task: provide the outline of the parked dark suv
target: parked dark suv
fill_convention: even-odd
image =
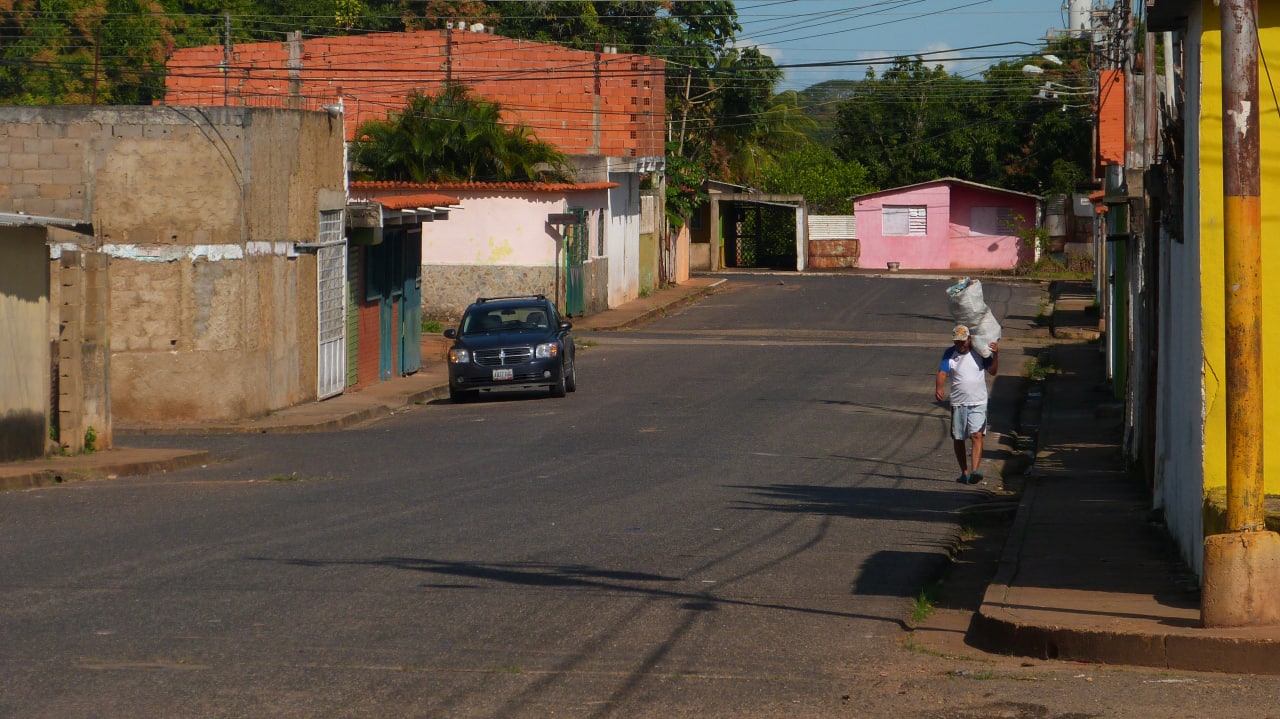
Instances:
[[[576,390],[575,343],[569,331],[572,325],[559,316],[554,304],[543,295],[515,297],[479,298],[465,310],[458,328],[445,330],[443,335],[453,341],[448,361],[450,396],[454,402],[476,399],[481,389],[547,387],[554,398]]]

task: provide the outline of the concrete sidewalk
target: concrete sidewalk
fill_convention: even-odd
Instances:
[[[988,651],[1051,659],[1237,673],[1280,674],[1280,627],[1207,629],[1200,624],[1198,580],[1179,559],[1172,538],[1150,515],[1151,495],[1140,479],[1125,470],[1121,448],[1122,408],[1106,382],[1096,314],[1088,310],[1094,298],[1089,283],[1056,283],[1053,314],[1053,342],[1045,350],[1055,371],[1045,382],[1036,459],[1024,482],[1016,516],[996,574],[971,625],[967,640]]]

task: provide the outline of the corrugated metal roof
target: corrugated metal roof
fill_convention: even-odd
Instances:
[[[888,194],[935,184],[956,184],[998,193],[1025,197],[1039,200],[1042,196],[997,187],[953,177],[944,177],[939,179],[902,186],[856,196],[852,200],[857,201],[865,198]]]
[[[22,213],[16,213],[0,212],[0,226],[23,227],[47,227],[52,226],[70,230],[81,234],[93,236],[92,223],[84,221],[71,219],[45,216],[29,215]]]
[[[808,221],[809,236],[811,240],[829,240],[858,239],[856,217],[852,215],[809,215]]]

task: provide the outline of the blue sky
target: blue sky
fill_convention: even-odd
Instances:
[[[1068,19],[1063,0],[861,0],[854,2],[835,0],[739,0],[735,3],[743,31],[739,35],[739,45],[757,45],[779,65],[810,63],[861,61],[873,58],[944,52],[931,58],[925,54],[926,65],[942,64],[950,72],[969,76],[999,59],[951,60],[982,55],[1032,55],[1050,30],[1064,28]],[[790,68],[779,90],[803,88],[830,79],[860,79],[866,74],[865,64],[844,67]],[[1019,43],[969,50],[958,49],[998,43]]]

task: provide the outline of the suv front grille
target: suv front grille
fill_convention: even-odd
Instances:
[[[526,346],[519,347],[506,347],[498,349],[479,350],[474,353],[474,362],[480,366],[490,367],[519,364],[529,362],[532,358],[533,352],[532,347]]]

